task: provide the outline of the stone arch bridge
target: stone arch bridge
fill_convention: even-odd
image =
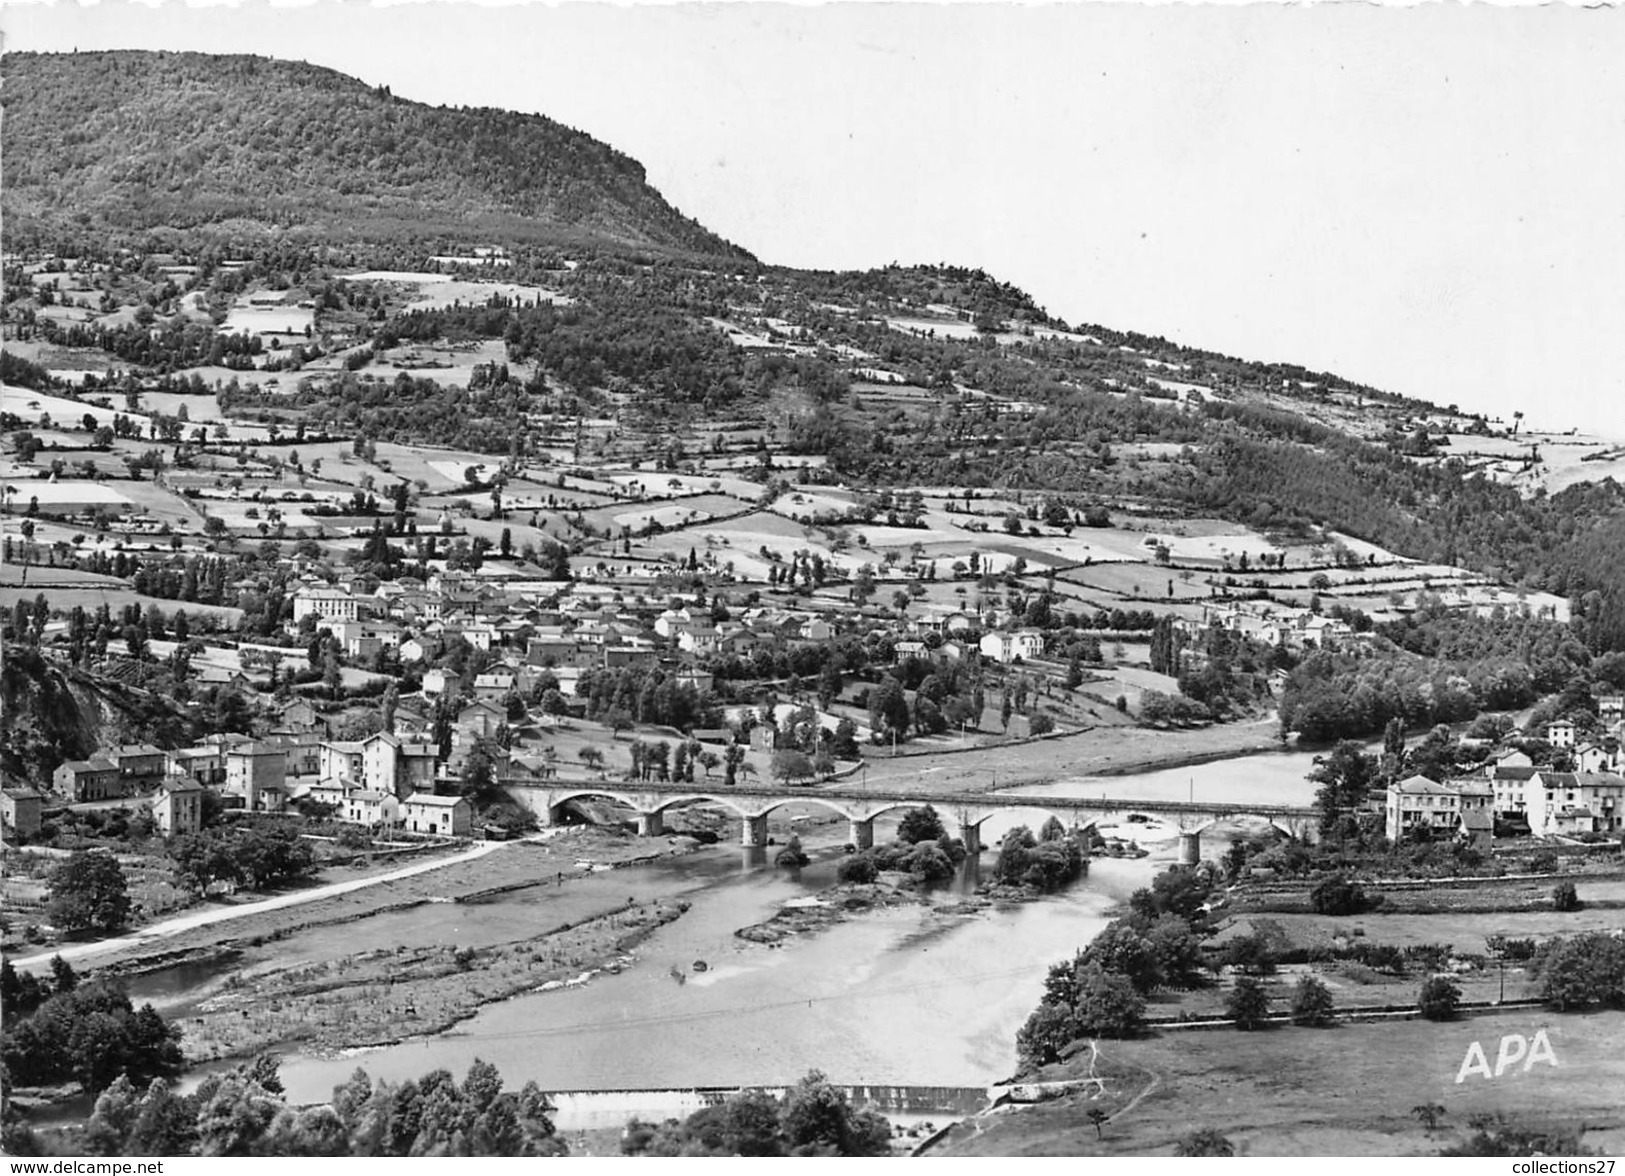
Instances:
[[[1191,865],[1200,859],[1200,834],[1220,821],[1244,817],[1264,820],[1284,833],[1310,842],[1317,838],[1316,810],[1303,806],[1182,802],[1149,799],[940,792],[923,789],[884,793],[849,787],[796,788],[700,786],[689,783],[618,783],[605,780],[509,786],[508,791],[548,825],[562,823],[564,806],[579,800],[610,800],[636,812],[639,833],[652,836],[664,833],[664,812],[678,806],[703,802],[727,809],[740,817],[744,847],[766,846],[768,816],[776,809],[794,803],[819,805],[849,821],[849,842],[861,849],[873,846],[873,820],[890,812],[931,805],[947,823],[956,827],[970,853],[982,850],[981,826],[990,816],[1011,811],[1032,812],[1037,822],[1050,815],[1068,819],[1075,835],[1101,824],[1121,823],[1131,814],[1153,814],[1174,819],[1179,824],[1181,861]]]

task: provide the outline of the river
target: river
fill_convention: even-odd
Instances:
[[[1172,859],[1171,830],[1160,822],[1117,830],[1149,844],[1151,859],[1094,859],[1090,876],[1061,895],[969,915],[948,915],[923,905],[868,912],[819,932],[772,946],[745,941],[733,933],[833,884],[845,825],[802,825],[814,862],[794,875],[769,864],[764,853],[724,846],[580,879],[569,885],[603,893],[604,899],[677,897],[692,904],[685,916],[657,930],[635,950],[636,964],[570,988],[529,994],[487,1006],[449,1032],[337,1058],[296,1053],[283,1058],[282,1075],[291,1100],[319,1102],[358,1067],[395,1082],[444,1067],[460,1075],[476,1057],[495,1063],[511,1086],[534,1080],[546,1090],[605,1090],[791,1083],[814,1067],[842,1083],[983,1086],[1009,1076],[1016,1066],[1014,1035],[1039,1000],[1047,967],[1086,944],[1108,920],[1105,912]],[[547,925],[551,886],[536,886],[479,902],[432,904],[296,933],[278,944],[277,963],[331,959],[381,946],[434,943],[476,946],[519,939]],[[1083,778],[1017,789],[1033,794],[1307,803],[1309,755],[1277,753],[1125,777]],[[179,971],[138,980],[135,995],[179,1014],[226,978]],[[991,818],[983,833],[990,846],[1015,821],[1036,822],[1034,813],[1018,811]],[[939,904],[975,887],[977,864],[968,862]],[[990,870],[995,850],[987,850],[979,867]]]

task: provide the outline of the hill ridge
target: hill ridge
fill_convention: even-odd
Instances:
[[[541,114],[417,103],[328,67],[267,57],[139,50],[112,50],[69,54],[13,53],[5,55],[5,214],[12,243],[94,228],[133,241],[154,230],[206,230],[249,237],[287,231],[349,242],[438,237],[469,243],[491,238],[618,246],[743,259],[751,256],[677,211],[649,184],[643,165],[613,147]]]

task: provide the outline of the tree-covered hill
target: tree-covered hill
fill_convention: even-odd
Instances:
[[[61,54],[8,53],[5,60],[4,204],[9,249],[97,231],[138,244],[149,229],[212,229],[243,240],[292,229],[333,242],[444,238],[448,241],[596,242],[685,253],[746,256],[664,202],[636,161],[582,133],[540,116],[489,109],[431,107],[402,99],[324,67],[255,57],[133,51]]]

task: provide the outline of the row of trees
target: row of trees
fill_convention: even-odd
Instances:
[[[180,1095],[166,1082],[121,1076],[100,1094],[83,1135],[83,1152],[100,1156],[499,1157],[560,1156],[568,1150],[554,1132],[552,1103],[532,1081],[518,1091],[507,1091],[496,1067],[476,1059],[461,1084],[445,1069],[399,1083],[375,1080],[359,1069],[326,1103],[301,1107],[288,1104],[275,1059],[263,1056],[227,1072],[207,1075],[192,1094]]]

